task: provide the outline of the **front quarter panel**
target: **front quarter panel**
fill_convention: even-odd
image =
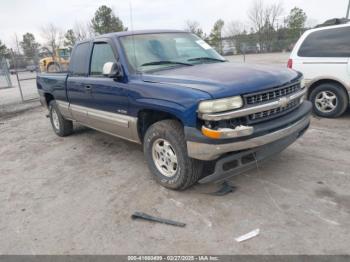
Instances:
[[[198,103],[202,100],[211,99],[210,95],[204,92],[181,86],[177,86],[172,84],[164,84],[145,82],[139,79],[132,79],[129,83],[129,91],[130,107],[129,114],[136,117],[140,111],[146,109],[162,111],[173,115],[180,119],[184,126],[195,127],[197,122],[197,113]]]

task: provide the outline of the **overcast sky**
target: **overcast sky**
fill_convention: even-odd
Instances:
[[[248,31],[250,27],[247,12],[253,0],[103,0],[99,1],[95,0],[59,0],[55,1],[43,0],[0,0],[0,39],[5,42],[8,46],[14,46],[14,38],[15,32],[20,38],[24,33],[29,32],[34,33],[37,39],[41,42],[40,31],[41,27],[49,23],[53,23],[64,30],[71,28],[77,22],[87,23],[90,20],[98,6],[105,4],[113,8],[114,12],[121,18],[125,25],[131,29],[130,16],[130,5],[132,6],[133,14],[133,29],[183,29],[186,20],[197,20],[205,31],[209,32],[213,24],[217,19],[221,18],[226,22],[234,20],[239,20],[245,23]],[[348,0],[280,0],[283,4],[285,16],[287,16],[289,10],[295,6],[302,8],[313,23],[322,22],[330,18],[345,16]],[[264,0],[267,3],[272,3],[279,0]]]

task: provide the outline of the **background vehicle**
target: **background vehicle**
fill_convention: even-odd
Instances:
[[[38,70],[38,66],[34,65],[28,65],[27,67],[26,65],[26,70],[32,72],[34,72]]]
[[[321,27],[307,31],[303,34],[295,46],[288,62],[288,67],[296,70],[302,72],[305,78],[306,84],[309,89],[308,97],[311,101],[313,105],[313,109],[316,114],[323,117],[337,117],[344,113],[349,104],[350,80],[350,23],[341,25]]]
[[[15,69],[11,69],[9,70],[11,75],[15,75],[17,73],[28,71],[26,68],[19,68]]]
[[[189,187],[199,180],[203,183],[215,181],[256,167],[256,162],[267,158],[283,150],[303,134],[309,125],[310,119],[311,103],[303,100],[306,90],[302,80],[302,75],[294,70],[229,63],[205,42],[192,34],[180,31],[143,31],[139,32],[123,32],[99,36],[92,40],[81,42],[74,47],[68,73],[38,74],[37,85],[42,104],[48,106],[51,123],[54,131],[58,136],[67,136],[73,132],[73,120],[93,128],[143,145],[144,154],[151,172],[159,183],[168,188],[181,190]],[[203,169],[205,163],[211,166],[206,168],[207,176],[203,178]]]
[[[51,53],[47,56],[43,58],[39,61],[40,69],[41,72],[54,72],[67,71],[69,65],[70,53],[69,49],[65,48],[59,48],[57,49],[56,49],[54,54]]]

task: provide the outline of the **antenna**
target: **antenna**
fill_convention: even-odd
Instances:
[[[133,56],[134,64],[136,67],[136,72],[138,72],[137,67],[138,69],[138,65],[136,55],[135,42],[134,35],[133,30],[134,32],[133,21],[133,14],[132,3],[131,3],[132,1],[130,0],[129,2],[130,18],[130,22],[132,34],[132,38],[133,52],[134,58]]]

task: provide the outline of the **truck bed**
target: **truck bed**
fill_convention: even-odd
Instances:
[[[68,73],[42,73],[37,75],[37,86],[39,94],[40,95],[41,94],[48,93],[54,96],[57,100],[68,101],[67,99],[66,86],[66,82],[68,75]]]

